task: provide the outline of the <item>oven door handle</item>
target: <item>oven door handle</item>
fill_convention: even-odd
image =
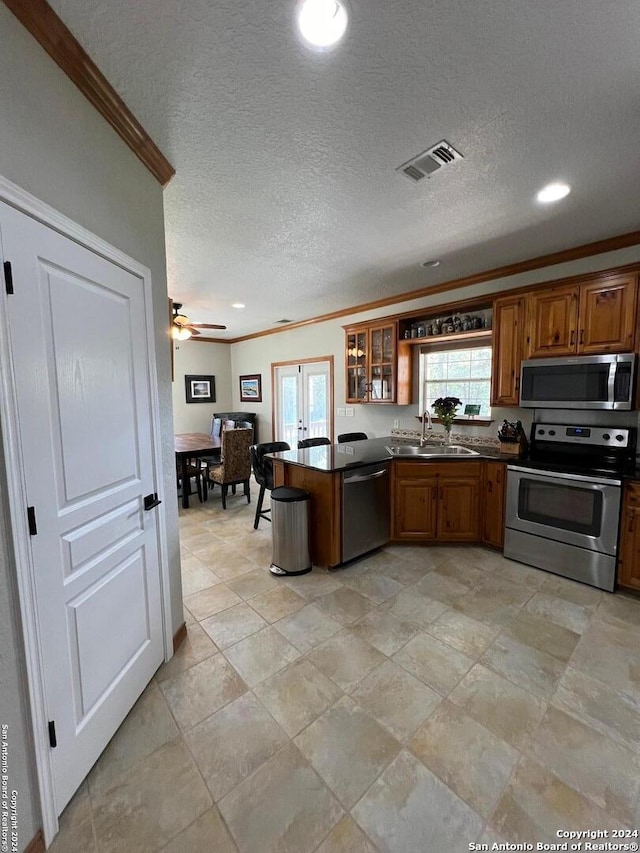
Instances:
[[[508,465],[508,471],[513,471],[521,473],[528,474],[533,477],[540,478],[557,479],[581,482],[590,484],[599,485],[622,486],[622,480],[610,478],[601,478],[588,475],[582,475],[557,471],[543,470],[532,468],[513,465]]]

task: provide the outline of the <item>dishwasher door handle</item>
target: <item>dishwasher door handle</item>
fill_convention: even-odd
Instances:
[[[344,475],[344,481],[345,485],[352,483],[367,482],[378,478],[383,476],[387,474],[387,470],[386,468],[382,470],[371,474],[365,475]]]

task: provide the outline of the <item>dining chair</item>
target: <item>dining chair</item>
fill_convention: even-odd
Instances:
[[[187,488],[191,494],[191,480],[195,478],[198,498],[201,503],[208,499],[208,482],[207,471],[198,464],[194,464],[189,460],[186,466],[186,482],[182,482],[182,468],[181,464],[176,464],[176,478],[178,487]]]
[[[326,437],[317,437],[313,438],[308,438],[298,441],[298,449],[302,449],[319,446],[330,445],[331,443],[330,439]]]
[[[221,486],[222,494],[222,506],[226,511],[226,502],[229,486],[243,485],[243,493],[247,498],[248,503],[250,503],[250,492],[251,458],[249,449],[251,445],[252,435],[252,429],[224,429],[222,435],[222,455],[220,464],[210,465],[208,471],[209,480],[213,483]]]
[[[367,434],[363,432],[351,432],[349,433],[339,434],[337,438],[337,442],[340,443],[351,442],[363,440],[367,440],[368,438]]]
[[[253,472],[256,480],[260,487],[254,522],[254,529],[258,528],[260,518],[271,521],[269,508],[263,510],[263,502],[266,490],[273,491],[273,467],[271,458],[266,458],[266,454],[290,450],[290,445],[282,440],[254,445],[250,448]]]
[[[212,418],[210,434],[212,438],[219,438],[221,434],[222,423],[222,419],[218,417],[213,416]]]

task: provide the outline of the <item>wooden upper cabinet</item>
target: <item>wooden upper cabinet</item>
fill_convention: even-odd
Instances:
[[[570,355],[576,353],[578,309],[578,288],[572,286],[546,289],[532,292],[527,298],[528,328],[528,345],[527,354],[528,358]]]
[[[507,297],[495,300],[493,306],[493,345],[491,399],[491,406],[517,406],[519,402],[520,367],[523,354],[525,331],[525,298],[521,297]]]
[[[531,358],[584,354],[633,351],[635,346],[635,335],[637,300],[637,274],[628,275],[597,280],[568,287],[551,288],[533,292],[527,297],[528,320],[528,333],[527,356]]]
[[[634,350],[637,289],[635,275],[613,278],[606,282],[597,282],[580,285],[579,322],[577,352],[584,354],[630,351]]]
[[[410,372],[410,350],[399,346],[397,321],[383,322],[380,321],[346,329],[346,360],[345,364],[346,382],[345,399],[347,403],[384,403],[407,404],[411,402]]]

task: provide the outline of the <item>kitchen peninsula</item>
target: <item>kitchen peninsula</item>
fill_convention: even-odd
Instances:
[[[388,475],[385,479],[387,518],[390,522],[388,541],[418,544],[453,542],[481,542],[501,548],[504,510],[505,460],[499,448],[489,445],[478,446],[466,454],[446,453],[434,444],[430,455],[415,454],[403,455],[410,447],[406,439],[391,436],[370,440],[281,452],[273,455],[274,485],[285,485],[304,489],[311,494],[310,549],[314,565],[332,567],[340,566],[349,550],[345,545],[344,519],[352,511],[344,489],[345,478],[354,472],[388,468]],[[383,497],[378,490],[376,503],[381,503]],[[481,495],[486,493],[491,498],[482,502]],[[380,509],[372,505],[371,513]]]

